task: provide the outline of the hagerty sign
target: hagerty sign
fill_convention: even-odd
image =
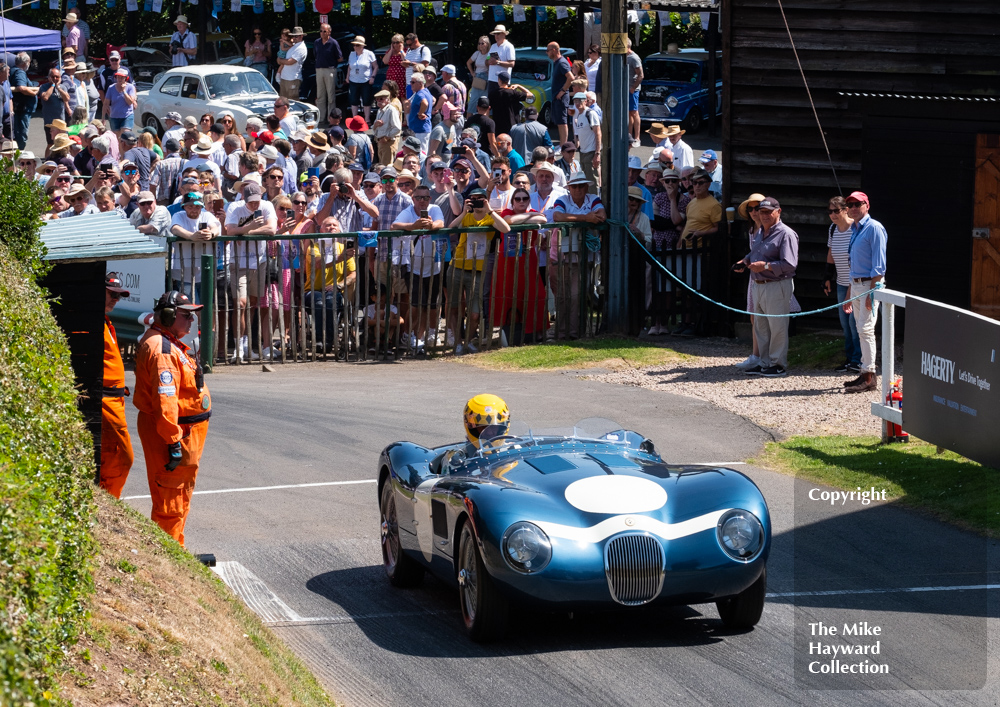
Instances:
[[[904,429],[924,439],[992,467],[1000,468],[1000,437],[996,434],[1000,420],[1000,364],[996,357],[1000,346],[1000,323],[968,311],[909,296],[906,300],[906,320],[904,372],[905,402],[902,413]]]

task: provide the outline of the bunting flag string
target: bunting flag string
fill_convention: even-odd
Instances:
[[[483,21],[483,4],[471,4],[471,19],[474,21]]]
[[[536,21],[543,22],[548,20],[548,8],[544,6],[537,6],[535,11],[536,17]]]
[[[374,0],[370,3],[371,5],[372,16],[384,16],[384,8],[383,4],[381,0]]]
[[[517,23],[526,21],[526,15],[524,6],[517,4],[513,6],[513,20]]]
[[[433,11],[436,16],[443,16],[443,0],[435,0],[432,4]]]
[[[505,21],[505,13],[503,5],[493,5],[493,12],[494,20],[499,23]]]
[[[561,20],[562,19],[568,19],[568,9],[564,6],[556,6],[556,18]]]
[[[449,11],[448,16],[453,19],[460,18],[461,14],[461,4],[460,0],[452,0],[449,5]]]
[[[397,20],[400,16],[401,3],[400,0],[392,0],[391,5],[391,17]]]

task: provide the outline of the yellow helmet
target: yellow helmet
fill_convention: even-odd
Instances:
[[[505,401],[496,395],[488,394],[480,394],[470,399],[466,404],[463,417],[468,441],[475,446],[479,447],[481,438],[491,439],[506,434],[509,427],[510,414]]]

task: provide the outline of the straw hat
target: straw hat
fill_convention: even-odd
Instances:
[[[648,200],[644,196],[641,188],[637,186],[631,186],[628,190],[628,199],[636,199],[644,203]]]
[[[69,24],[75,24],[79,22],[78,17],[75,13],[69,12],[62,22]]]
[[[403,169],[398,172],[397,179],[397,183],[404,179],[409,179],[413,181],[417,184],[419,184],[419,179],[408,169]]]
[[[750,202],[753,201],[759,203],[766,198],[763,194],[757,193],[752,194],[738,206],[737,210],[741,218],[749,220],[749,216],[748,207]]]
[[[330,147],[328,137],[324,132],[316,131],[309,135],[309,136],[305,141],[308,145],[316,149],[327,151]]]
[[[665,126],[661,123],[653,123],[648,130],[644,131],[648,134],[655,140],[661,140],[673,135],[683,135],[686,131],[680,129],[678,125]]]
[[[61,131],[67,131],[68,127],[64,120],[60,119],[55,119],[50,123],[45,125],[44,127],[49,128],[54,128]]]
[[[199,155],[206,156],[213,152],[214,144],[211,138],[206,135],[202,135],[197,144],[191,148],[193,152]]]
[[[567,186],[580,185],[591,185],[593,182],[587,178],[586,174],[582,172],[577,172],[571,176],[571,179],[567,182]]]
[[[499,24],[495,26],[494,30],[489,33],[490,35],[494,35],[499,33],[508,34],[508,32],[504,25]]]
[[[57,151],[70,148],[74,143],[66,133],[60,133],[54,137],[51,147],[51,149]]]
[[[179,24],[183,24],[187,25],[189,24],[188,19],[185,15],[179,15],[175,20],[173,24],[175,25]]]
[[[366,41],[364,37],[358,34],[350,43],[352,45],[357,45],[366,46]]]

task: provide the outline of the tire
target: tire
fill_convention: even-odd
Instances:
[[[766,567],[758,579],[749,587],[737,595],[716,602],[718,611],[724,625],[731,629],[751,629],[759,622],[764,608],[766,589]]]
[[[151,127],[157,131],[157,136],[162,138],[163,130],[158,118],[154,115],[150,114],[143,115],[142,121],[143,127]]]
[[[539,114],[539,122],[547,127],[552,127],[552,109],[551,102],[546,102]]]
[[[689,112],[681,124],[681,127],[688,132],[693,133],[697,132],[702,127],[703,117],[700,108],[695,105]]]
[[[403,552],[400,541],[398,524],[391,477],[385,479],[380,499],[381,543],[384,570],[391,584],[396,587],[407,588],[419,585],[423,577],[424,568]]]
[[[462,527],[458,549],[457,564],[459,583],[459,598],[463,620],[470,640],[483,643],[498,640],[505,635],[508,623],[509,606],[507,598],[502,595],[486,568],[475,539],[470,523],[466,522]]]

